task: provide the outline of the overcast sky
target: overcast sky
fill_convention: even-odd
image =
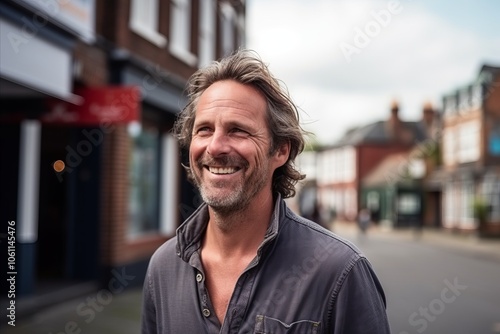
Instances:
[[[492,0],[467,1],[463,0],[403,0],[397,1],[323,0],[247,0],[247,47],[257,51],[275,75],[285,83],[293,99],[302,110],[302,123],[307,130],[315,132],[318,141],[324,144],[334,143],[350,127],[388,118],[391,101],[397,99],[400,103],[400,115],[403,120],[413,121],[420,119],[423,104],[428,100],[440,109],[442,96],[474,81],[481,66],[485,63],[500,66],[500,1]]]

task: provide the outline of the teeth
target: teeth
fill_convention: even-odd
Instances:
[[[209,167],[209,171],[212,173],[217,174],[231,174],[237,171],[237,169],[233,167]]]

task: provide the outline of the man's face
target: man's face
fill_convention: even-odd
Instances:
[[[261,93],[252,87],[230,80],[215,82],[202,94],[197,106],[189,157],[193,176],[205,202],[214,209],[224,212],[233,212],[245,208],[251,201],[267,198],[271,193],[272,176],[275,169],[285,163],[288,157],[288,146],[270,154],[271,137],[266,121],[266,101]]]

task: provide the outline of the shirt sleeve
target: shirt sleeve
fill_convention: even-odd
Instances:
[[[146,274],[143,289],[143,300],[141,320],[141,334],[157,334],[156,313],[156,309],[154,301],[152,297],[151,277],[150,276],[149,269]]]
[[[390,328],[387,317],[385,295],[383,289],[370,264],[366,258],[359,258],[348,273],[338,292],[333,305],[333,311],[331,328],[333,333],[338,334],[342,333],[359,334],[365,333],[378,334],[383,334],[390,333]]]

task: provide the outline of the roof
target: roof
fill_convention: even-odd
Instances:
[[[401,153],[392,154],[388,156],[373,169],[367,176],[363,178],[362,182],[363,186],[378,186],[383,185],[392,184],[404,178],[405,178],[409,159],[409,152]]]
[[[388,121],[377,121],[377,122],[348,130],[340,140],[333,145],[334,147],[350,145],[354,146],[366,143],[390,143],[394,142],[394,138],[388,130]],[[413,145],[426,139],[426,128],[423,122],[413,122],[401,121],[401,127],[406,130],[412,133],[414,140]]]
[[[479,72],[481,73],[484,72],[489,72],[495,74],[496,74],[500,73],[500,67],[496,66],[494,66],[487,64],[483,64]]]
[[[500,67],[493,66],[485,64],[481,67],[478,76],[475,83],[479,83],[484,84],[488,86],[492,84],[495,80],[496,77],[500,75]]]

